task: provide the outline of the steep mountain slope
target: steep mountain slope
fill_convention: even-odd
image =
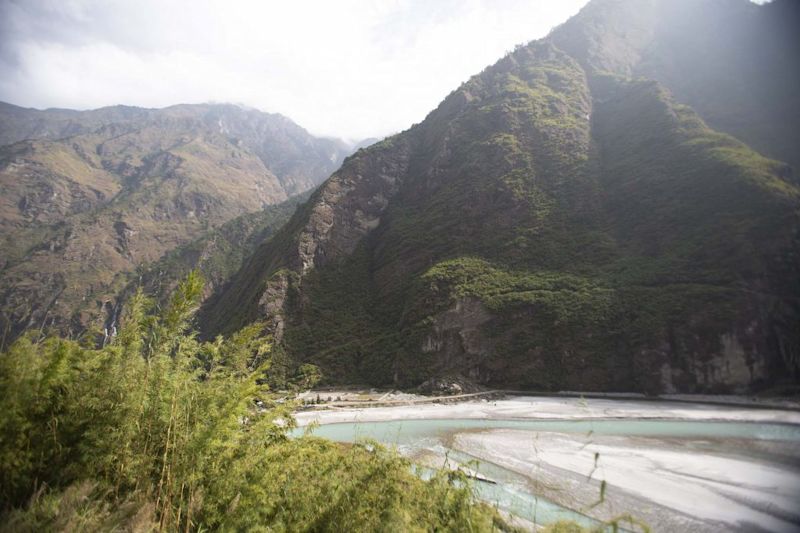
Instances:
[[[310,191],[293,197],[286,201],[252,213],[248,213],[235,218],[203,234],[195,240],[180,246],[168,252],[158,260],[138,269],[136,279],[132,279],[118,300],[119,304],[126,301],[128,296],[141,287],[147,294],[155,296],[162,304],[192,270],[199,270],[206,282],[204,289],[204,299],[213,296],[223,290],[230,279],[241,267],[245,260],[260,243],[268,239],[287,222],[295,211],[309,196]]]
[[[103,318],[105,307],[113,307],[116,293],[127,284],[134,272],[224,223],[245,214],[258,212],[316,186],[338,166],[347,150],[339,141],[315,138],[284,117],[228,105],[181,105],[159,110],[118,107],[84,112],[24,110],[5,104],[0,115],[17,117],[0,128],[9,138],[30,135],[42,137],[0,147],[0,293],[2,297],[2,327],[13,336],[27,328],[53,326],[77,333],[97,318]]]
[[[228,331],[262,317],[296,360],[320,363],[331,380],[414,385],[432,377],[460,374],[493,386],[581,390],[713,391],[754,389],[800,379],[800,261],[800,190],[789,165],[766,158],[733,137],[713,130],[691,107],[678,103],[669,90],[669,75],[658,81],[639,77],[646,50],[667,54],[671,41],[662,35],[697,12],[676,9],[667,29],[656,15],[677,5],[671,1],[594,0],[581,13],[544,40],[521,47],[453,92],[421,124],[351,156],[281,231],[260,246],[221,296],[212,300],[202,315],[207,332]],[[700,9],[717,17],[742,9],[741,24],[761,24],[765,12],[787,6],[742,7],[746,3],[705,1]],[[799,122],[775,125],[755,107],[748,111],[767,126],[749,131],[755,145],[771,146],[770,135],[785,130],[797,139]],[[780,80],[773,80],[776,94],[789,94]],[[797,79],[797,65],[789,65],[788,80]],[[681,48],[661,63],[678,62]],[[723,26],[716,34],[730,39]]]
[[[575,57],[587,71],[612,73],[631,78],[642,77],[659,81],[673,93],[677,100],[690,106],[713,128],[729,133],[766,155],[800,168],[800,138],[796,125],[800,119],[800,71],[797,67],[797,58],[800,53],[800,3],[793,0],[774,0],[767,5],[760,6],[745,0],[643,0],[636,2],[625,0],[593,1],[577,16],[554,31],[550,38],[558,47]]]

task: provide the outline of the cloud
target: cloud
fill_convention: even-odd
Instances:
[[[319,0],[273,1],[211,0],[0,0],[0,100],[31,107],[66,107],[84,109],[119,103],[155,107],[187,102],[230,101],[287,115],[314,133],[355,139],[395,132],[421,120],[450,91],[518,44],[540,37],[578,11],[587,0]]]

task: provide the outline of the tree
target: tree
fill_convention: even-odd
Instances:
[[[301,390],[309,390],[318,384],[322,379],[323,375],[319,367],[312,364],[307,363],[300,365],[297,371],[297,383]]]

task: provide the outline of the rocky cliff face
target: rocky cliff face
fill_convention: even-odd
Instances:
[[[319,184],[340,164],[347,150],[339,141],[315,138],[287,118],[229,105],[182,105],[158,110],[118,107],[82,112],[59,110],[36,111],[3,104],[0,109],[2,139],[15,143],[0,147],[0,292],[2,299],[0,326],[11,337],[26,329],[54,328],[77,334],[90,325],[101,326],[118,306],[117,295],[130,281],[149,276],[150,264],[204,236],[208,244],[214,229],[235,218],[267,209]],[[269,214],[236,227],[241,231],[230,239],[214,236],[228,250],[245,244],[247,227],[261,237]],[[215,275],[227,271],[228,265],[206,269]],[[218,258],[212,243],[208,253]],[[282,221],[290,215],[280,210]]]
[[[741,47],[757,48],[763,25],[779,11],[796,12],[785,1],[757,8],[745,2],[690,2],[597,0],[546,39],[521,47],[455,90],[421,124],[351,156],[282,230],[259,248],[233,279],[229,289],[209,303],[203,314],[207,331],[230,331],[252,320],[264,319],[294,358],[321,364],[331,380],[414,385],[438,376],[460,374],[492,386],[546,389],[739,392],[799,381],[798,274],[800,191],[790,165],[765,157],[727,132],[791,163],[797,148],[770,142],[775,135],[798,139],[798,122],[775,121],[772,113],[795,113],[797,100],[789,96],[799,67],[781,59],[786,75],[765,81],[777,101],[740,108],[736,102],[753,103],[756,69],[739,72],[748,78],[747,91],[726,86],[726,76],[746,60],[724,56],[724,44],[734,38],[751,39]],[[676,37],[699,24],[698,17],[710,24],[716,20],[737,21],[677,46]],[[709,79],[697,81],[678,73],[686,64],[707,72]],[[776,35],[769,45],[781,50],[793,37],[770,25]],[[712,105],[710,94],[717,94],[724,106]]]

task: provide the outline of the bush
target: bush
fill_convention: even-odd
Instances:
[[[493,511],[476,503],[467,483],[442,473],[425,482],[413,474],[409,462],[373,443],[346,447],[311,437],[288,439],[287,430],[293,427],[292,404],[275,402],[266,385],[271,361],[270,344],[256,324],[228,337],[200,343],[190,326],[203,283],[195,272],[182,283],[163,312],[154,313],[151,302],[139,292],[130,303],[120,335],[102,349],[59,338],[40,340],[25,335],[0,356],[0,496],[4,509],[0,522],[13,531],[71,530],[190,531],[202,530],[341,531],[486,530],[499,521]],[[301,372],[307,378],[317,377],[310,367]]]

